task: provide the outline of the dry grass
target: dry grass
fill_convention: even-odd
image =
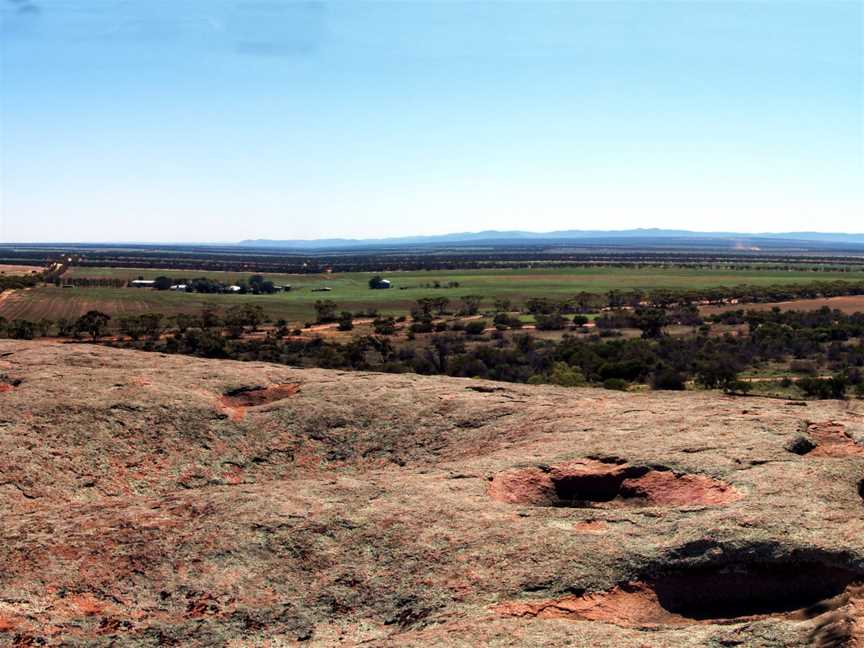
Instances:
[[[9,276],[14,275],[18,276],[31,274],[40,272],[43,269],[39,266],[16,265],[4,264],[0,264],[0,275],[4,275]]]

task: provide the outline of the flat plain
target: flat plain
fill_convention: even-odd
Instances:
[[[9,295],[0,305],[0,315],[8,319],[20,318],[34,320],[78,317],[89,309],[98,309],[112,316],[145,312],[159,312],[167,315],[198,312],[207,303],[224,309],[238,303],[253,302],[262,306],[266,314],[273,319],[283,318],[293,323],[313,319],[315,300],[332,299],[343,309],[356,311],[374,308],[385,314],[405,314],[416,299],[440,295],[454,301],[465,295],[481,295],[487,305],[495,298],[509,298],[517,302],[533,297],[567,298],[581,291],[600,293],[612,290],[693,289],[746,285],[761,286],[810,283],[816,281],[864,281],[864,272],[785,270],[755,267],[749,268],[615,267],[579,267],[463,270],[400,271],[379,273],[394,282],[390,290],[370,290],[367,283],[374,273],[294,274],[265,275],[279,285],[290,285],[293,290],[270,295],[199,294],[143,289],[94,287],[63,288],[42,286]],[[164,274],[178,280],[205,276],[228,284],[248,278],[251,273],[159,269],[89,268],[75,267],[68,272],[70,278],[118,279],[151,278]],[[456,282],[458,287],[434,287],[436,282],[442,286]],[[329,291],[315,292],[326,287]]]

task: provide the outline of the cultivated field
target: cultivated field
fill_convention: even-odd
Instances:
[[[863,280],[864,273],[763,270],[757,269],[725,270],[649,267],[637,268],[575,267],[565,268],[390,272],[381,275],[393,281],[393,289],[372,291],[367,286],[371,273],[268,275],[276,284],[293,286],[291,292],[268,295],[235,295],[158,292],[147,289],[117,288],[60,288],[49,286],[18,291],[0,303],[0,317],[36,320],[43,318],[77,317],[90,309],[98,309],[113,315],[155,311],[168,315],[183,312],[198,312],[205,303],[224,307],[251,301],[262,306],[269,317],[297,322],[310,320],[314,314],[313,302],[320,299],[332,299],[342,308],[355,311],[374,307],[388,314],[405,314],[416,299],[431,296],[444,296],[454,301],[466,294],[482,295],[487,305],[495,298],[504,297],[519,301],[532,297],[566,298],[582,291],[600,293],[615,289],[702,288],[747,284],[761,286],[835,280]],[[129,279],[165,275],[178,279],[206,276],[227,283],[249,278],[250,274],[198,271],[172,271],[167,269],[73,268],[68,277],[117,278]],[[432,288],[435,281],[443,285],[459,282],[455,288]],[[322,287],[331,288],[329,292],[313,292]]]
[[[13,275],[26,275],[40,272],[43,268],[40,266],[16,265],[4,264],[0,264],[0,275],[12,276]]]
[[[704,316],[741,309],[760,310],[770,310],[776,307],[782,310],[790,310],[809,311],[818,310],[824,307],[850,314],[858,312],[864,312],[864,295],[854,295],[815,299],[804,299],[800,300],[742,305],[738,304],[716,305],[701,307],[700,311]]]

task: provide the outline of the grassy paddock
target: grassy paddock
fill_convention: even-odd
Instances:
[[[50,286],[19,291],[0,302],[0,317],[29,319],[75,317],[93,308],[115,315],[154,311],[168,315],[183,312],[197,313],[206,302],[224,308],[238,303],[253,302],[261,305],[271,318],[300,322],[311,319],[314,314],[313,303],[319,299],[332,299],[342,308],[353,311],[374,307],[387,314],[404,314],[416,299],[429,296],[445,296],[454,301],[464,294],[483,295],[485,305],[500,296],[519,302],[530,297],[566,298],[582,291],[600,293],[615,289],[704,288],[745,284],[761,286],[835,280],[863,280],[864,272],[847,273],[765,270],[725,270],[648,267],[639,268],[575,267],[558,268],[391,272],[382,274],[392,281],[394,287],[388,290],[370,290],[367,283],[373,273],[350,273],[319,275],[266,275],[278,284],[290,284],[294,291],[272,295],[210,295],[126,288],[58,288]],[[69,276],[78,277],[152,278],[163,274],[177,278],[209,277],[227,283],[251,276],[247,274],[206,271],[174,271],[166,269],[74,268]],[[458,282],[460,287],[435,289],[422,286],[436,282]],[[330,292],[312,292],[313,287],[330,287]]]

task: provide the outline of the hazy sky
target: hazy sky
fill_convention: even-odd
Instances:
[[[2,59],[0,131],[0,241],[53,240],[231,241],[246,238],[302,238],[423,234],[488,229],[609,229],[649,227],[753,231],[864,231],[864,2],[856,1],[662,2],[290,2],[276,0],[0,0]]]

